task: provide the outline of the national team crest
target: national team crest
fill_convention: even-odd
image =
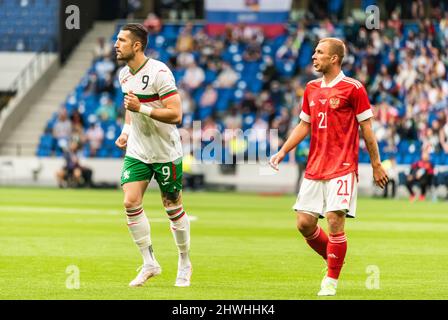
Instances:
[[[338,98],[330,98],[330,102],[329,100],[330,106],[333,110],[334,109],[338,108],[340,103],[340,99]]]

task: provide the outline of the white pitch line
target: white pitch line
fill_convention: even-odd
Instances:
[[[30,213],[30,212],[45,213],[65,214],[76,215],[91,215],[95,214],[104,215],[124,215],[123,211],[116,210],[100,209],[82,209],[80,208],[76,209],[72,208],[52,207],[42,207],[20,206],[4,206],[0,205],[0,211],[8,211]],[[169,221],[168,218],[153,218],[149,217],[150,222],[165,222]],[[199,219],[195,216],[189,215],[190,221],[195,221]]]

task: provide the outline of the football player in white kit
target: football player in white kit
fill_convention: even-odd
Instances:
[[[119,80],[125,97],[124,104],[126,115],[123,130],[116,143],[119,148],[126,149],[121,179],[121,183],[124,193],[124,203],[129,231],[143,257],[143,265],[137,277],[128,284],[133,287],[141,286],[149,279],[161,273],[161,268],[155,257],[150,236],[150,225],[143,207],[143,195],[153,175],[160,186],[163,205],[169,218],[172,232],[179,252],[178,271],[175,286],[184,287],[190,285],[192,266],[189,255],[190,245],[190,222],[182,204],[182,150],[180,138],[176,125],[182,122],[181,102],[172,73],[164,63],[144,56],[148,40],[148,31],[141,24],[126,24],[119,32],[115,46],[117,59],[128,64],[120,71]]]

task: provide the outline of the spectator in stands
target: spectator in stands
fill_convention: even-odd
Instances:
[[[413,0],[412,2],[411,9],[412,19],[418,20],[424,17],[425,13],[425,10],[423,0]]]
[[[444,17],[440,20],[439,25],[439,36],[443,46],[446,47],[448,44],[448,11],[447,11],[444,13]]]
[[[97,88],[97,93],[99,94],[106,93],[110,95],[111,97],[115,96],[115,92],[116,90],[114,84],[113,73],[107,73],[105,77],[104,82],[100,83],[98,87]]]
[[[271,56],[266,56],[264,59],[265,67],[262,73],[263,78],[263,84],[262,89],[265,90],[269,88],[271,82],[274,80],[278,79],[278,72],[276,68],[273,60]]]
[[[84,142],[85,140],[84,129],[84,122],[82,118],[82,117],[77,109],[76,108],[70,117],[72,126],[71,141],[73,141],[77,142],[80,147]]]
[[[72,127],[79,127],[84,128],[84,121],[81,114],[80,113],[78,109],[75,109],[72,113],[70,117],[71,123],[72,123]]]
[[[398,71],[398,64],[396,56],[396,52],[392,51],[390,51],[388,55],[388,59],[386,63],[387,73],[392,77],[396,75]]]
[[[97,39],[97,42],[94,48],[94,58],[97,59],[103,59],[107,57],[110,57],[112,52],[112,47],[109,42],[107,44],[104,37],[101,37]]]
[[[176,51],[179,52],[189,52],[193,51],[194,47],[194,39],[192,33],[193,29],[193,25],[191,22],[187,22],[184,27],[181,31],[178,37],[176,45]]]
[[[188,52],[184,51],[186,52],[181,52],[177,55],[176,62],[176,67],[179,69],[184,69],[195,62],[194,57],[194,55],[190,52]]]
[[[65,108],[61,108],[59,111],[58,118],[53,128],[53,137],[56,139],[58,147],[64,150],[68,148],[68,143],[71,137],[72,131],[72,124],[70,120],[69,120],[67,116],[67,112]]]
[[[319,23],[318,26],[314,27],[312,31],[316,38],[319,39],[325,38],[329,37],[333,35],[335,30],[334,26],[331,22],[330,19],[326,18]]]
[[[74,187],[92,187],[92,170],[88,168],[81,165],[79,159],[79,145],[75,142],[71,142],[69,147],[64,153],[64,157],[65,163],[64,167],[56,172],[56,177],[59,188]]]
[[[218,94],[216,90],[213,86],[209,84],[206,88],[199,101],[199,107],[202,108],[210,108],[214,106],[215,105],[218,98]]]
[[[298,56],[298,51],[293,46],[293,39],[290,35],[286,40],[284,44],[280,46],[276,53],[276,58],[277,60],[283,62],[281,63],[285,63],[289,62],[294,63]]]
[[[205,79],[205,74],[203,70],[203,69],[194,62],[192,62],[187,68],[183,79],[182,82],[188,90],[195,90],[200,87]]]
[[[96,73],[99,79],[106,79],[107,75],[111,73],[115,70],[115,65],[113,61],[108,57],[105,58],[97,62],[95,68]]]
[[[141,0],[128,0],[127,13],[127,19],[133,20],[134,18],[135,13],[141,9],[142,7],[142,5]]]
[[[223,123],[224,123],[226,129],[230,129],[232,130],[237,129],[241,129],[242,127],[242,118],[241,113],[239,113],[237,108],[236,106],[232,106],[229,110],[224,117]]]
[[[281,108],[280,113],[278,116],[276,116],[272,123],[272,129],[277,129],[278,131],[278,135],[282,142],[286,140],[289,133],[290,117],[289,111],[286,107],[282,107],[284,108]]]
[[[213,40],[208,36],[204,28],[200,28],[193,37],[195,44],[195,49],[203,54],[202,50],[205,47],[212,44]]]
[[[241,103],[242,112],[245,113],[253,113],[257,111],[257,108],[256,99],[253,93],[249,91],[246,91],[243,96]]]
[[[181,83],[178,88],[178,92],[180,96],[182,104],[182,110],[184,114],[189,114],[193,113],[195,109],[194,102],[188,90],[186,90],[185,86]]]
[[[99,89],[98,77],[96,73],[95,72],[91,72],[90,74],[89,72],[87,79],[87,83],[83,91],[83,97],[87,97],[90,96],[95,95],[98,93]]]
[[[254,41],[257,43],[261,45],[262,44],[264,40],[264,36],[263,32],[260,28],[255,26],[245,25],[243,28],[242,32],[242,36],[241,40],[246,43],[251,43],[249,42]]]
[[[445,121],[443,125],[443,126],[439,132],[439,135],[440,143],[444,152],[447,154],[448,154],[448,120],[447,122],[445,117]]]
[[[162,27],[162,22],[160,18],[154,13],[150,12],[147,16],[143,24],[150,34],[157,34],[161,31]]]
[[[426,192],[432,184],[432,180],[434,175],[434,168],[433,164],[429,160],[429,154],[423,151],[421,159],[411,165],[411,169],[409,174],[407,177],[406,187],[407,187],[410,194],[410,200],[413,201],[415,200],[415,194],[412,188],[416,183],[420,187],[421,191],[419,198],[421,201],[425,200]]]
[[[259,116],[257,116],[255,121],[251,129],[253,129],[252,130],[248,138],[250,142],[257,142],[262,143],[267,141],[268,137],[269,123],[263,117]]]
[[[98,122],[95,122],[91,123],[87,131],[86,132],[86,141],[88,142],[89,148],[90,154],[89,152],[90,157],[95,157],[97,153],[97,152],[101,147],[102,143],[104,139],[104,131]]]
[[[117,116],[117,109],[113,101],[110,97],[106,96],[103,96],[100,100],[100,105],[98,109],[96,110],[96,114],[103,122],[110,121],[115,121]]]
[[[234,87],[235,83],[238,81],[239,77],[238,75],[228,63],[224,62],[222,64],[222,68],[217,78],[215,83],[217,88],[230,88]]]
[[[259,61],[261,58],[262,53],[260,44],[258,43],[256,38],[254,38],[249,41],[243,54],[243,58],[245,61],[250,62]]]

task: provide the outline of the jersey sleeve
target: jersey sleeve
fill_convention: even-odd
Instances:
[[[168,68],[169,67],[163,67],[157,72],[154,83],[154,88],[158,94],[160,98],[160,100],[163,100],[167,98],[176,94],[177,94],[177,88],[176,86],[174,77],[172,73]]]
[[[303,97],[302,102],[302,110],[300,114],[300,119],[308,123],[311,123],[311,116],[309,104],[308,99],[308,86],[306,86]]]
[[[361,88],[356,88],[352,89],[354,90],[352,94],[352,101],[355,112],[356,117],[358,122],[361,122],[370,118],[373,117],[373,114],[368,96],[364,86],[359,87]]]

